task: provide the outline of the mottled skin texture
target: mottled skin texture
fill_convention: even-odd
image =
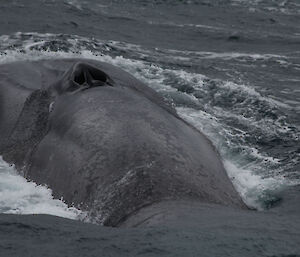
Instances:
[[[159,95],[127,73],[111,65],[90,60],[63,59],[32,62],[18,62],[0,66],[0,152],[5,160],[16,164],[17,168],[23,168],[26,178],[42,184],[47,184],[53,191],[55,197],[64,199],[68,203],[89,211],[96,221],[105,225],[118,226],[129,216],[133,219],[135,212],[146,206],[167,200],[189,200],[246,208],[226,174],[219,156],[209,140],[193,127],[181,119],[173,108],[167,105]]]

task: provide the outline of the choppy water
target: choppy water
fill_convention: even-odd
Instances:
[[[69,207],[61,200],[53,199],[51,190],[45,187],[46,186],[37,185],[33,182],[27,182],[26,179],[19,175],[16,171],[13,166],[7,164],[0,158],[0,175],[1,179],[0,184],[0,212],[10,214],[48,214],[73,219],[84,218],[84,213],[79,211],[75,208]]]
[[[246,1],[238,0],[216,1],[134,1],[109,1],[43,0],[30,2],[18,0],[0,4],[0,64],[21,60],[34,60],[48,58],[68,58],[75,57],[90,58],[111,63],[126,70],[160,93],[173,104],[181,116],[207,135],[217,147],[224,161],[227,172],[244,200],[249,206],[260,209],[269,207],[277,200],[275,196],[280,188],[300,184],[300,19],[300,4],[297,0],[287,1],[258,0]],[[81,218],[83,214],[73,208],[69,208],[60,201],[52,199],[51,192],[46,188],[29,183],[16,174],[13,169],[0,160],[0,212],[5,213],[47,213],[72,218]],[[13,194],[16,198],[8,198]]]

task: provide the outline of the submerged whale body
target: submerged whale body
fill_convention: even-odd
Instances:
[[[170,106],[155,92],[123,70],[108,64],[91,60],[65,59],[26,62],[16,62],[0,66],[0,153],[6,161],[14,163],[18,169],[23,171],[26,178],[40,184],[46,184],[52,189],[55,197],[62,198],[68,203],[89,211],[91,216],[99,223],[110,226],[119,226],[128,218],[132,220],[138,211],[151,205],[168,201],[186,200],[246,208],[227,175],[219,156],[209,140],[197,130],[179,117],[174,109]]]

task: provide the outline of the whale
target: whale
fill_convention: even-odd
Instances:
[[[179,210],[182,202],[210,204],[240,209],[248,209],[234,187],[225,170],[219,153],[208,138],[198,130],[179,116],[173,106],[155,91],[125,71],[108,63],[87,59],[71,59],[67,58],[30,61],[18,61],[0,65],[0,153],[5,161],[15,165],[16,169],[29,181],[48,186],[52,191],[55,198],[62,199],[69,205],[88,212],[93,221],[102,225],[115,227],[133,224],[139,221],[155,219],[155,213],[166,212],[171,202],[173,213]]]

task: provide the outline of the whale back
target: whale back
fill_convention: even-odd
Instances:
[[[41,184],[46,184],[52,189],[55,197],[64,199],[68,203],[89,211],[96,222],[111,226],[118,226],[129,216],[146,206],[166,200],[190,199],[203,202],[213,203],[244,208],[245,206],[228,177],[216,149],[204,135],[180,118],[172,107],[166,104],[157,93],[124,71],[109,64],[88,60],[66,59],[68,60],[52,60],[11,64],[4,69],[12,69],[15,64],[18,68],[18,82],[22,77],[22,65],[26,66],[23,86],[26,94],[16,100],[11,92],[11,97],[20,108],[10,121],[6,117],[3,123],[10,123],[10,133],[6,133],[7,142],[0,147],[2,156],[11,162],[17,163],[19,167],[24,167],[24,173],[27,178]],[[18,85],[13,83],[15,75],[6,73],[11,82],[9,90],[18,92]],[[0,96],[8,97],[2,91],[6,90],[5,80],[1,79]],[[33,85],[27,80],[35,74],[40,75],[31,82],[37,84]],[[9,112],[7,105],[1,106],[1,113]],[[4,129],[1,122],[0,131]]]

